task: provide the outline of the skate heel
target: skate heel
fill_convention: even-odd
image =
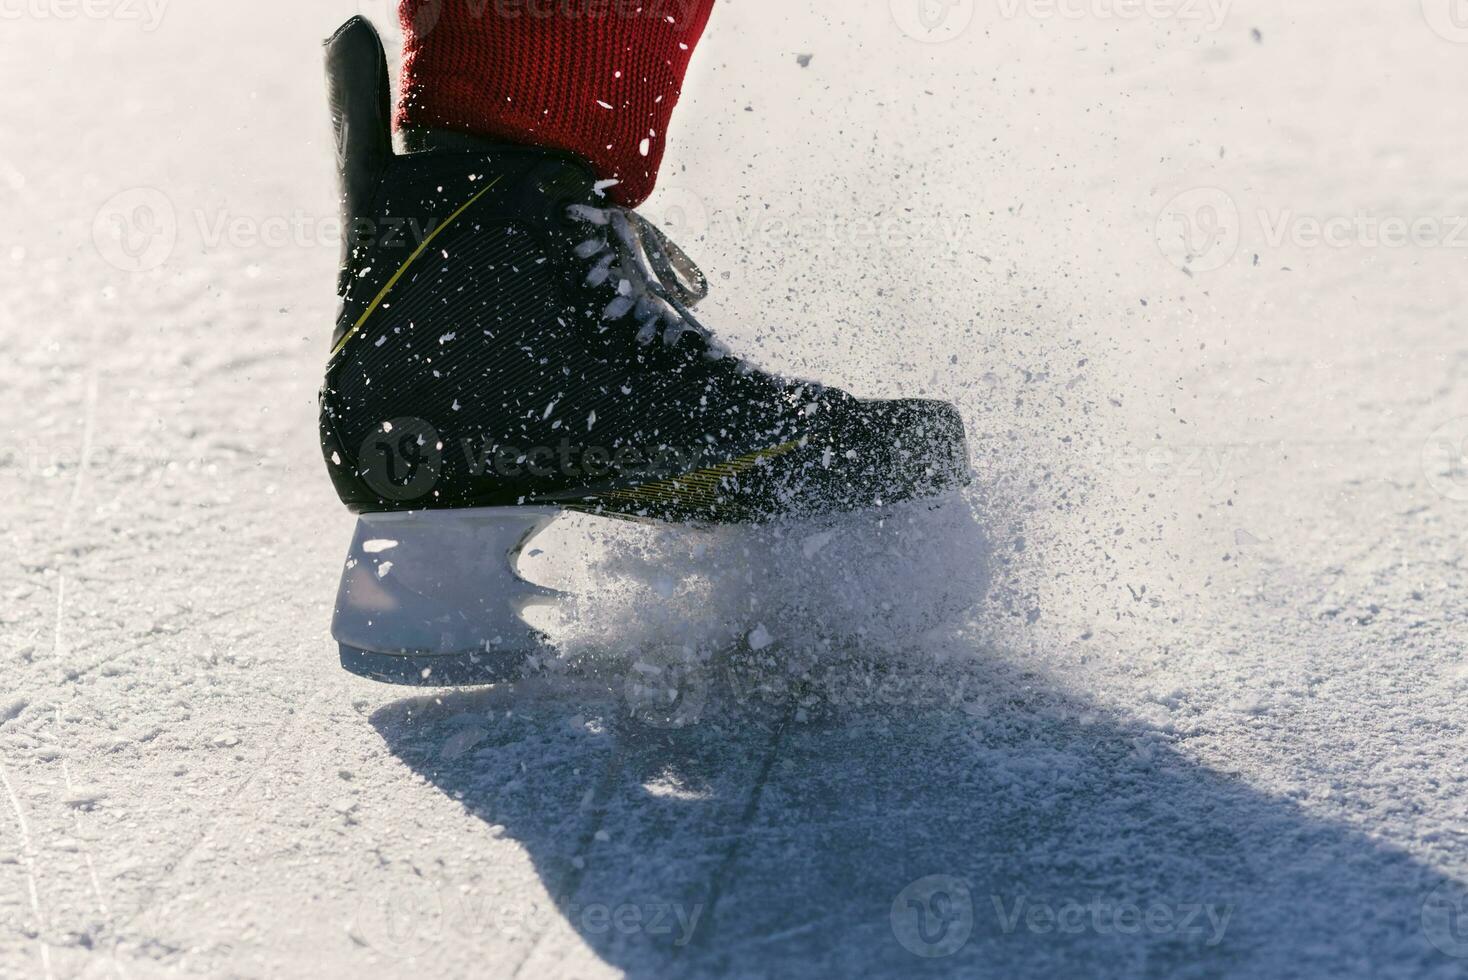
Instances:
[[[562,594],[529,583],[517,573],[517,560],[522,547],[558,515],[554,509],[488,508],[361,515],[341,580],[331,632],[339,644],[342,666],[353,673],[383,682],[419,686],[443,686],[493,683],[516,678],[532,656],[550,652],[544,636],[525,623],[521,613],[532,605],[555,602]]]

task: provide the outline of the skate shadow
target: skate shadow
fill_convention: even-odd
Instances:
[[[1463,888],[1396,848],[1190,761],[1182,747],[1151,728],[1114,717],[1011,666],[995,664],[874,690],[871,679],[842,679],[863,703],[842,703],[842,691],[800,692],[805,709],[794,708],[788,689],[770,696],[722,687],[700,704],[695,724],[662,729],[628,718],[622,698],[585,691],[477,691],[395,702],[371,717],[389,749],[434,786],[525,848],[555,905],[507,924],[507,909],[462,909],[424,927],[442,940],[504,953],[507,933],[526,934],[512,954],[524,976],[577,971],[561,959],[581,943],[606,964],[631,976],[908,976],[932,974],[1005,977],[1463,976],[1468,940],[1453,931]]]

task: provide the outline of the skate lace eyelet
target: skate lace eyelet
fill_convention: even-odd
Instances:
[[[572,214],[571,209],[580,202],[574,197],[562,197],[555,200],[550,206],[550,215],[555,224],[560,228],[568,232],[574,232],[580,230],[582,226]]]

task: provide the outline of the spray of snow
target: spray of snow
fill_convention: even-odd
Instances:
[[[521,566],[529,576],[573,593],[574,600],[545,611],[542,623],[568,663],[654,665],[654,672],[702,662],[727,652],[755,652],[791,662],[852,659],[879,661],[915,659],[933,632],[966,624],[987,591],[990,573],[989,547],[971,505],[955,495],[939,503],[907,503],[880,513],[855,514],[817,521],[703,529],[637,525],[617,522],[565,519],[539,539]],[[578,555],[580,568],[554,568],[554,556]],[[580,539],[552,541],[558,534]]]

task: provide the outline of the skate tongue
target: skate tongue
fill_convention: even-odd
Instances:
[[[390,125],[390,87],[386,57],[378,32],[365,18],[358,16],[347,21],[325,44],[329,97],[336,142],[344,227],[349,233],[344,235],[339,292],[344,295],[350,282],[351,253],[355,236],[350,233],[360,219],[368,218],[376,189],[393,155]]]

